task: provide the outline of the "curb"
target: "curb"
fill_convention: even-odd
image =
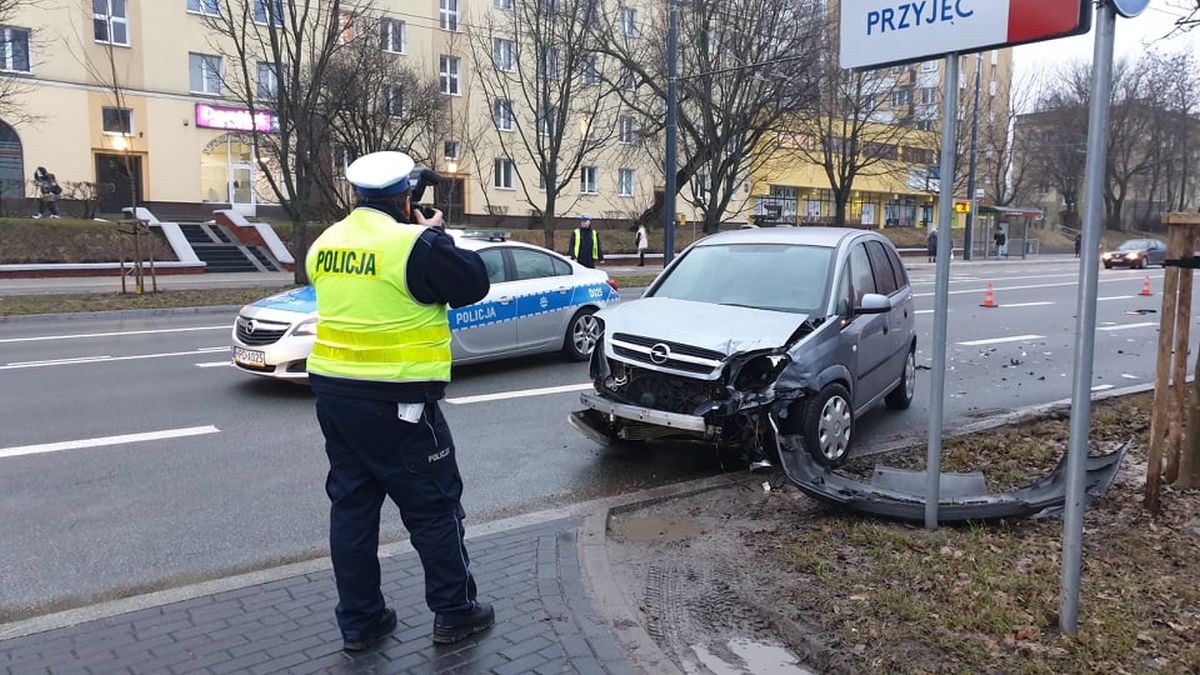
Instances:
[[[203,306],[193,307],[103,311],[48,314],[16,315],[0,316],[0,324],[31,323],[50,321],[71,321],[93,319],[123,319],[146,318],[164,316],[179,316],[236,313],[244,305],[221,305],[217,306]]]
[[[330,570],[333,566],[326,552],[319,558],[270,568],[85,606],[0,624],[0,641],[72,626],[91,621],[297,576]],[[545,510],[483,523],[468,528],[466,540],[568,518],[579,518],[602,512],[607,515],[609,508],[655,502],[726,486],[737,482],[728,476],[720,475]],[[395,557],[414,551],[408,539],[380,546],[379,558]]]

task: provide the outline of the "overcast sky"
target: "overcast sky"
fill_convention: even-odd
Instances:
[[[1178,33],[1169,39],[1160,39],[1172,32],[1176,19],[1188,12],[1180,7],[1195,0],[1151,0],[1151,4],[1141,16],[1133,19],[1118,17],[1116,31],[1116,55],[1134,56],[1146,50],[1149,44],[1155,49],[1174,51],[1186,48],[1200,54],[1200,26],[1183,35]],[[1093,52],[1094,34],[1017,47],[1014,52],[1014,58],[1019,78],[1033,69],[1039,71],[1052,71],[1060,65],[1073,60],[1090,61]]]

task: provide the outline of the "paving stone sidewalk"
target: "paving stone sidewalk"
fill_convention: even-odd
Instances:
[[[494,603],[498,624],[489,632],[456,645],[437,647],[431,642],[432,616],[425,606],[422,569],[415,553],[381,560],[384,596],[399,615],[398,631],[381,646],[355,658],[345,655],[333,616],[336,594],[331,571],[317,572],[138,611],[0,642],[0,673],[13,675],[31,673],[319,673],[631,673],[635,671],[604,627],[585,596],[576,542],[579,520],[566,519],[486,536],[468,541],[481,599]]]

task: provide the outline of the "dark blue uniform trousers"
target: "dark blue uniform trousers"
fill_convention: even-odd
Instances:
[[[396,504],[424,567],[426,599],[429,609],[438,614],[452,614],[474,608],[477,587],[469,570],[469,559],[463,540],[462,482],[456,462],[454,446],[448,426],[436,403],[428,403],[420,420],[414,424],[399,419],[397,403],[318,394],[317,415],[324,434],[330,467],[325,487],[331,502],[330,545],[339,598],[335,614],[344,637],[356,640],[378,620],[386,605],[380,587],[380,568],[377,556],[381,508],[386,495]]]

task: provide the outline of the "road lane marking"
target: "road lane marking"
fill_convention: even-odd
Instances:
[[[233,366],[232,362],[228,361],[221,361],[217,362],[197,363],[196,362],[195,366],[201,368],[228,367]]]
[[[590,383],[578,384],[501,392],[490,394],[479,395],[444,399],[446,403],[458,405],[505,400],[573,392],[587,390],[594,386]]]
[[[917,310],[913,313],[918,315],[923,314],[931,314],[935,313],[936,310],[932,309],[928,309],[926,310]]]
[[[217,330],[231,330],[231,323],[220,326],[211,326],[179,328],[110,332],[97,333],[39,336],[16,338],[8,338],[0,339],[0,344],[76,339],[112,337],[140,335],[165,334]]]
[[[1036,301],[1038,302],[1015,303],[1008,303],[999,306],[1002,308],[1014,308],[1029,307],[1055,305],[1055,303],[1051,301]]]
[[[998,286],[993,289],[996,293],[1007,291],[1026,290],[1046,288],[1067,287],[1078,286],[1078,281],[1073,282],[1067,282],[1044,284],[1036,284],[1012,286],[1000,287]],[[985,292],[985,288],[977,288],[975,289],[966,289],[949,291],[949,295],[958,295],[974,293],[981,294]],[[1123,278],[1110,278],[1106,279],[1099,279],[1097,283],[1110,283],[1115,282],[1134,283],[1134,280]],[[936,294],[931,293],[916,293],[912,297],[932,297]]]
[[[1091,387],[1091,391],[1094,392],[1106,391],[1115,388],[1115,385],[1111,384],[1102,384]]]
[[[1102,297],[1097,298],[1097,301],[1107,301],[1122,300],[1133,299],[1138,296],[1130,295],[1120,295],[1116,296],[1112,296]]]
[[[114,356],[106,355],[35,361],[13,362],[0,366],[0,370],[6,370],[98,363],[151,359],[212,353],[222,351],[228,351],[229,347],[222,346],[220,347],[210,347],[187,351],[112,357]]]
[[[1004,277],[1004,275],[993,276],[993,280],[1010,281],[1032,279],[1067,278],[1075,278],[1079,276],[1076,272],[1071,274],[1029,275]],[[965,276],[961,277],[951,277],[951,283],[973,282],[984,281],[985,277],[974,276],[968,277]],[[929,280],[912,280],[912,285],[928,285],[936,283],[936,278]]]
[[[1106,331],[1110,332],[1115,331],[1119,331],[1151,327],[1157,327],[1159,324],[1155,322],[1140,322],[1142,323],[1124,324],[1100,327],[1095,330],[1102,331]]]
[[[1025,335],[1002,337],[959,342],[957,344],[963,346],[980,346],[1013,342],[1029,341],[1039,339],[1044,339],[1045,336],[1039,335]]]
[[[182,428],[71,441],[0,448],[0,458],[40,454],[70,450],[109,446],[188,437],[218,433],[221,431],[215,426],[208,425],[204,426]]]

